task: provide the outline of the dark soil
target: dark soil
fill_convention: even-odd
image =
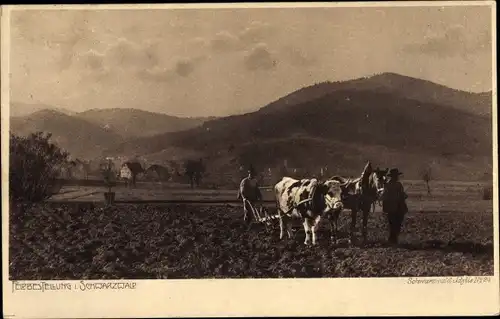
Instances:
[[[304,246],[304,232],[300,224],[296,228],[294,240],[279,240],[279,227],[275,224],[271,230],[259,224],[248,226],[243,223],[241,208],[214,206],[119,205],[109,208],[80,204],[45,203],[33,205],[16,205],[11,208],[10,223],[9,276],[11,280],[137,279],[176,278],[253,278],[306,277],[375,277],[493,275],[493,218],[491,213],[411,213],[407,216],[398,246],[390,247],[385,244],[387,229],[384,216],[380,213],[372,214],[369,223],[369,242],[363,246],[359,243],[349,248],[346,244],[331,244],[326,223],[320,229],[318,247]],[[343,227],[340,235],[345,237],[350,217],[346,210],[342,219]]]

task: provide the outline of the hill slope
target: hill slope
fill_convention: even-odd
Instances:
[[[93,158],[100,155],[102,151],[124,141],[122,137],[115,133],[104,129],[94,124],[84,120],[52,110],[41,110],[27,116],[10,118],[10,131],[19,135],[27,135],[36,131],[52,132],[52,141],[62,148],[68,151],[72,156],[82,158]]]
[[[409,172],[410,176],[416,174],[422,165],[433,165],[440,174],[452,179],[477,178],[485,173],[491,165],[491,119],[486,116],[463,111],[449,106],[423,102],[380,91],[358,90],[338,90],[310,101],[279,107],[273,104],[253,113],[212,120],[194,129],[130,141],[110,150],[108,154],[149,154],[173,147],[203,152],[209,161],[217,162],[226,170],[251,162],[261,168],[279,166],[286,158],[291,166],[306,168],[313,171],[322,166],[338,167],[341,174],[356,174],[368,158],[378,165],[397,166]]]
[[[25,135],[37,131],[51,132],[53,136],[53,140],[61,147],[70,152],[73,156],[89,159],[100,157],[103,151],[129,139],[192,128],[200,125],[210,118],[183,118],[133,109],[121,109],[91,110],[79,113],[62,110],[52,107],[40,110],[33,106],[34,113],[27,112],[26,108],[16,109],[22,113],[30,113],[23,116],[11,116],[10,124],[12,132],[21,135]],[[10,106],[15,109],[19,104],[15,103]],[[41,107],[46,105],[38,105]]]
[[[134,109],[93,109],[76,114],[77,117],[98,125],[103,128],[116,132],[125,138],[148,136],[163,133],[179,131],[189,129],[200,125],[208,119],[206,118],[183,118],[177,117]]]
[[[271,111],[285,107],[299,104],[316,99],[337,91],[348,90],[365,91],[383,93],[389,93],[400,98],[412,99],[425,103],[433,103],[448,106],[477,115],[490,116],[492,109],[492,92],[476,93],[466,92],[449,88],[429,81],[414,78],[393,73],[383,73],[371,77],[367,77],[341,82],[324,82],[300,89],[277,100],[271,103],[264,108],[267,111]]]
[[[10,117],[15,117],[26,116],[42,110],[50,110],[57,111],[64,114],[68,115],[72,115],[76,114],[75,112],[62,108],[55,107],[44,104],[38,104],[18,102],[10,102]]]

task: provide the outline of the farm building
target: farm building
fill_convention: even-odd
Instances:
[[[127,179],[131,179],[132,177],[132,172],[126,162],[125,164],[123,164],[120,170],[120,178]]]
[[[140,163],[136,162],[127,162],[123,164],[122,165],[120,169],[120,174],[119,176],[120,178],[128,180],[132,182],[132,184],[135,184],[135,180],[138,174],[142,173],[145,171],[144,170]]]

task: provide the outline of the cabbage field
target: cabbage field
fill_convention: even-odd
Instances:
[[[277,224],[267,229],[261,224],[245,225],[242,220],[242,208],[238,205],[117,204],[111,207],[89,203],[45,203],[38,204],[12,204],[10,213],[9,276],[11,280],[88,279],[169,279],[206,278],[274,278],[313,277],[375,277],[493,275],[493,218],[491,212],[477,211],[454,212],[440,211],[411,211],[406,218],[399,245],[394,247],[386,246],[387,231],[386,220],[381,212],[372,213],[369,223],[369,241],[365,246],[340,244],[334,245],[330,242],[328,228],[324,223],[318,235],[319,245],[315,247],[304,247],[304,230],[297,224],[294,240],[279,240],[279,228]],[[344,211],[341,236],[347,236],[349,212]]]

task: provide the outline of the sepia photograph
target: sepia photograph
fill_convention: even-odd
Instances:
[[[43,281],[42,290],[65,290],[61,281],[78,281],[86,290],[85,281],[117,280],[125,285],[134,280],[269,279],[411,278],[408,283],[445,278],[449,284],[473,279],[485,284],[498,275],[498,212],[496,100],[496,26],[494,2],[394,5],[387,3],[356,5],[276,6],[242,5],[158,7],[135,6],[2,6],[2,178],[4,235],[4,284],[11,290],[31,289],[14,282]]]

